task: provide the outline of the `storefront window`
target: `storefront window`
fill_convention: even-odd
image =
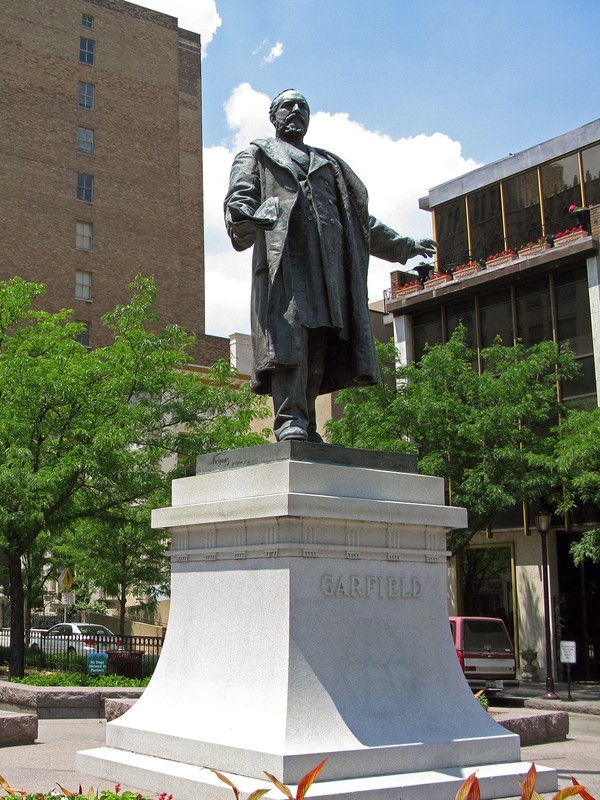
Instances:
[[[475,348],[475,318],[474,301],[472,299],[446,305],[446,338],[449,339],[460,322],[466,329],[466,343],[468,347]]]
[[[443,339],[442,334],[442,328],[440,310],[413,315],[413,328],[414,358],[417,363],[420,360],[424,353],[426,345],[432,345],[441,343]]]
[[[595,396],[596,388],[595,369],[592,355],[583,357],[576,359],[580,369],[580,375],[576,378],[569,381],[564,381],[562,385],[562,395],[565,400],[593,395]]]
[[[516,295],[518,327],[517,335],[526,347],[540,342],[553,339],[552,330],[550,296],[547,278],[540,280],[522,287],[518,287]]]
[[[481,297],[479,302],[480,314],[481,344],[482,348],[491,346],[497,336],[501,337],[503,346],[513,346],[514,336],[511,303],[510,290],[505,290]]]
[[[574,224],[574,220],[568,209],[572,205],[581,206],[582,202],[578,157],[575,153],[541,167],[542,191],[544,200],[544,211],[545,233],[556,233],[572,228]]]
[[[507,223],[507,231],[508,247],[516,249],[530,241],[534,241],[540,237],[542,233],[539,196],[537,174],[537,170],[531,170],[504,181],[505,210]]]
[[[593,351],[591,323],[587,278],[585,266],[581,266],[574,269],[563,272],[555,277],[555,295],[557,314],[558,336],[560,343],[568,342],[572,350],[578,355],[590,355]]]

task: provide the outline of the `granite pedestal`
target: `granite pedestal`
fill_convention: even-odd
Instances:
[[[150,685],[132,709],[107,725],[106,747],[78,754],[78,768],[101,777],[175,795],[176,800],[201,796],[202,800],[227,799],[231,791],[204,766],[224,771],[246,793],[265,784],[263,769],[292,785],[324,758],[329,759],[310,795],[316,798],[453,798],[460,783],[474,770],[481,776],[482,797],[505,797],[519,793],[518,781],[530,766],[519,762],[519,738],[495,723],[474,698],[462,674],[451,639],[447,613],[445,533],[466,526],[466,511],[445,505],[443,480],[416,474],[412,457],[292,442],[202,457],[197,476],[173,482],[172,507],[155,511],[152,524],[171,532],[172,604],[164,648]],[[539,792],[556,788],[555,772],[540,769]]]

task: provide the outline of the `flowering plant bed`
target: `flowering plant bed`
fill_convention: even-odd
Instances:
[[[461,265],[457,267],[454,274],[454,278],[461,278],[468,277],[479,272],[482,268],[480,263],[476,261],[470,261],[465,264]]]
[[[544,236],[535,242],[531,241],[518,250],[518,254],[520,258],[532,256],[550,249],[551,245]]]
[[[506,264],[516,260],[517,256],[516,252],[513,250],[506,250],[501,252],[493,254],[487,257],[486,262],[487,269]]]
[[[586,237],[589,236],[588,232],[579,226],[556,234],[554,238],[554,246],[561,246]]]
[[[414,281],[403,286],[395,288],[393,292],[393,300],[422,290],[424,286],[418,281]]]
[[[425,281],[425,288],[434,288],[439,285],[443,284],[453,279],[451,274],[445,273],[434,273]]]

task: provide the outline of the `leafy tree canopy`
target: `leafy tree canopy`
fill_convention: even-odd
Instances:
[[[0,284],[0,532],[0,550],[8,564],[12,605],[11,674],[23,674],[23,584],[20,563],[41,533],[49,533],[55,541],[81,520],[128,519],[132,505],[166,502],[171,481],[198,453],[262,443],[265,437],[248,431],[251,420],[266,415],[265,406],[239,381],[227,362],[218,362],[202,381],[188,366],[194,338],[181,327],[173,324],[158,331],[154,310],[155,288],[151,280],[139,277],[133,282],[131,302],[118,306],[103,319],[115,339],[111,345],[88,352],[76,339],[82,328],[68,309],[53,314],[33,308],[35,301],[43,295],[45,287],[16,278]]]
[[[526,349],[521,343],[507,348],[498,341],[480,353],[480,371],[474,369],[477,354],[467,346],[465,328],[459,325],[447,343],[429,347],[418,364],[397,367],[394,343],[377,346],[385,382],[381,386],[345,390],[338,396],[345,409],[342,418],[327,425],[329,440],[352,446],[417,453],[420,473],[444,477],[452,505],[467,507],[469,514],[469,530],[452,532],[450,547],[458,549],[468,542],[475,532],[491,524],[498,515],[525,501],[553,495],[556,477],[552,456],[554,441],[549,428],[558,415],[557,381],[573,377],[578,369],[569,348],[559,348],[554,342],[544,342]]]
[[[567,513],[576,507],[581,501],[594,503],[595,507],[600,508],[600,408],[589,411],[572,410],[560,426],[556,452],[556,466],[561,478],[564,490],[559,507],[560,512]],[[571,544],[571,552],[577,565],[587,558],[595,562],[600,562],[600,528],[595,528],[584,533],[580,540]]]

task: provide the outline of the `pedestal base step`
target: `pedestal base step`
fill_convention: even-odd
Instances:
[[[482,800],[520,796],[519,780],[523,780],[531,763],[513,762],[460,768],[333,781],[321,781],[310,787],[309,796],[313,800],[386,800],[401,793],[402,800],[453,800],[460,786],[469,775],[476,771],[479,780]],[[77,753],[76,764],[78,769],[105,779],[141,788],[147,792],[170,792],[179,800],[231,800],[232,790],[207,769],[155,757],[137,754],[113,748],[104,747]],[[259,788],[273,788],[266,798],[279,798],[281,793],[269,782],[231,774],[227,775],[240,790],[242,797]],[[536,789],[541,794],[557,790],[557,774],[553,769],[536,767],[538,776]],[[296,787],[290,787],[294,793]]]

